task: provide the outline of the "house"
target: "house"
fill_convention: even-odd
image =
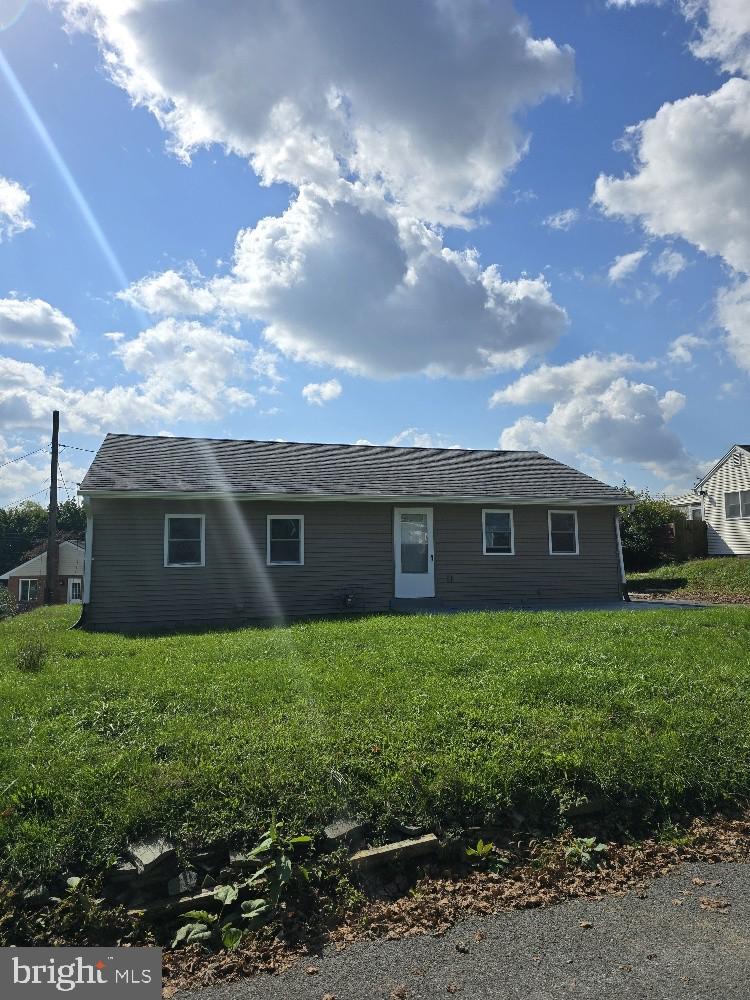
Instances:
[[[678,508],[685,516],[689,520],[703,520],[703,513],[702,496],[694,490],[673,498],[669,498],[669,503]]]
[[[624,590],[617,506],[633,503],[633,497],[536,452],[409,448],[138,436],[107,435],[80,487],[87,516],[83,625],[92,629],[137,631],[351,613],[377,613],[422,602],[429,607],[498,607],[535,602],[622,600]]]
[[[702,510],[702,516],[707,525],[708,555],[750,555],[750,445],[735,444],[695,486],[693,492],[669,501],[684,510],[686,505],[695,510],[699,504]]]
[[[44,604],[47,554],[45,545],[23,563],[0,576],[0,580],[5,584],[16,602],[20,610],[29,610]],[[84,572],[84,543],[76,540],[66,540],[59,543],[59,554],[58,577],[54,603],[69,603],[80,604],[82,600]]]

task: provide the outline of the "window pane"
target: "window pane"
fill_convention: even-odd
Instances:
[[[38,580],[30,580],[29,583],[29,600],[36,600],[38,595]]]
[[[553,552],[570,552],[575,553],[576,547],[575,532],[559,532],[553,531],[551,534],[551,547]]]
[[[286,562],[291,563],[300,563],[300,540],[276,540],[272,538],[270,542],[270,561],[282,563]]]
[[[170,540],[196,540],[200,541],[201,533],[201,519],[196,517],[171,517],[169,520],[169,536]]]
[[[270,536],[272,540],[287,540],[300,538],[300,520],[296,518],[283,519],[279,518],[277,519],[272,519],[270,523]]]
[[[575,532],[575,512],[551,512],[550,517],[550,524],[552,532],[564,532],[568,531]]]
[[[21,581],[20,588],[20,601],[28,601],[29,585],[29,581]]]
[[[401,517],[401,573],[428,573],[428,540],[427,515],[422,513],[410,513],[402,512]]]
[[[740,501],[738,492],[727,492],[725,495],[725,514],[727,518],[738,518],[740,515]]]
[[[746,490],[741,492],[741,517],[750,517],[750,490]]]
[[[201,560],[201,545],[200,540],[170,540],[168,548],[168,562],[171,564],[200,564]]]
[[[511,519],[509,513],[486,512],[485,517],[485,548],[488,553],[511,553],[511,529],[510,525]]]

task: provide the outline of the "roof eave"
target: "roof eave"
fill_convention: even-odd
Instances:
[[[439,503],[478,504],[540,505],[557,504],[568,506],[631,506],[637,502],[635,497],[625,494],[587,498],[561,495],[547,495],[535,497],[506,495],[454,495],[358,494],[296,493],[268,493],[244,491],[134,490],[126,489],[82,488],[77,492],[81,497],[88,498],[213,500],[307,502],[365,502],[434,504]]]

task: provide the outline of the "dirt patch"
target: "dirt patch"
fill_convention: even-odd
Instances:
[[[640,591],[634,588],[629,588],[628,592],[632,600],[638,600],[658,602],[697,602],[705,604],[726,605],[750,605],[750,596],[746,595],[698,592],[686,590],[672,591]]]

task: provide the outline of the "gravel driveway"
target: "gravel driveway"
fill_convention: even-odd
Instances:
[[[467,919],[441,937],[419,937],[394,941],[365,941],[350,946],[338,953],[332,948],[277,977],[261,977],[199,991],[178,993],[179,1000],[336,1000],[429,1000],[454,996],[474,1000],[557,1000],[561,998],[586,998],[592,1000],[747,1000],[750,995],[750,865],[728,864],[686,864],[653,883],[646,898],[610,896],[598,902],[575,901],[540,910],[505,911],[495,916]]]

